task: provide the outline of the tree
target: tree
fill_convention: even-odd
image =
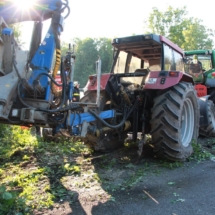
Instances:
[[[210,49],[213,47],[213,43],[212,36],[214,36],[214,30],[210,29],[206,27],[202,24],[202,20],[195,18],[191,17],[187,17],[188,12],[186,10],[186,6],[179,8],[175,9],[169,5],[166,11],[162,12],[157,8],[153,8],[152,14],[151,12],[148,19],[148,26],[147,26],[151,33],[159,34],[166,37],[183,49],[187,50],[196,49]]]
[[[106,73],[110,72],[111,67],[112,63],[113,54],[111,42],[111,39],[105,38],[86,38],[84,39],[76,38],[71,42],[76,45],[75,46],[75,53],[76,57],[75,64],[74,78],[75,82],[76,80],[80,82],[82,88],[86,85],[89,75],[96,74],[96,61],[100,58],[102,62],[102,66],[101,67],[102,73]],[[66,47],[68,47],[68,44],[63,44],[62,48],[63,50],[63,54],[65,54]]]
[[[111,68],[113,57],[113,48],[111,44],[111,39],[107,38],[101,38],[97,39],[94,39],[96,43],[97,48],[99,57],[100,57],[102,64],[101,69],[102,73],[109,73]]]
[[[83,40],[76,38],[75,43],[76,41],[76,58],[75,67],[74,80],[75,80],[79,81],[81,86],[84,86],[86,83],[90,74],[95,74],[96,72],[96,62],[98,59],[98,53],[94,39],[90,38],[87,38]]]
[[[21,24],[19,23],[14,23],[16,24],[12,24],[11,23],[10,28],[12,28],[14,32],[14,36],[18,44],[21,46],[25,44],[22,40],[21,37],[22,39]]]

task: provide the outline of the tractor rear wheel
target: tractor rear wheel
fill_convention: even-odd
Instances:
[[[208,100],[207,106],[207,110],[209,122],[210,123],[206,126],[202,126],[199,131],[200,135],[208,137],[215,137],[215,106],[213,102],[214,101]]]
[[[199,107],[198,100],[195,89],[191,83],[180,82],[154,99],[154,105],[152,111],[151,128],[152,141],[154,148],[154,152],[157,157],[166,159],[174,161],[184,161],[192,154],[193,150],[192,143],[197,141],[199,128]]]

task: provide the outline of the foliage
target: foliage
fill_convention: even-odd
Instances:
[[[81,173],[81,168],[78,162],[74,160],[75,156],[88,152],[87,147],[80,142],[74,142],[71,140],[63,141],[59,144],[55,142],[46,142],[32,134],[32,129],[27,129],[23,127],[0,124],[0,185],[0,214],[12,214],[10,215],[32,214],[31,211],[35,209],[47,208],[51,206],[66,194],[68,193],[67,189],[61,184],[61,177],[66,176],[77,175]],[[71,156],[73,156],[73,160],[70,160]]]
[[[148,28],[151,33],[160,34],[166,37],[183,49],[185,50],[206,49],[211,49],[213,46],[213,41],[212,37],[214,36],[214,30],[208,28],[203,25],[201,20],[197,18],[189,17],[187,15],[188,13],[185,6],[181,8],[173,8],[172,6],[168,6],[166,11],[162,12],[157,8],[155,7],[150,14],[148,20]]]
[[[16,24],[11,24],[10,26],[14,31],[14,37],[15,37],[17,42],[20,46],[24,45],[24,43],[26,42],[22,41],[22,39],[21,24],[19,23],[14,23]]]
[[[8,192],[5,186],[4,185],[0,185],[0,214],[8,214],[15,215],[30,214],[30,208],[25,205],[25,199],[21,197],[18,197],[17,193],[15,192]]]
[[[21,129],[21,127],[19,126],[14,126],[1,124],[0,127],[0,159],[9,159],[14,156],[23,154],[24,156],[25,149],[26,151],[28,147],[35,146],[37,145],[37,139],[33,136],[31,134],[29,129]]]
[[[202,145],[198,144],[192,144],[193,148],[193,152],[194,151],[192,155],[187,159],[190,160],[194,160],[198,162],[199,162],[210,159],[212,156],[212,154],[208,151],[203,148]]]

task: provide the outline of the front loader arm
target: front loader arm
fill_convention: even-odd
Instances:
[[[67,6],[69,9],[67,0],[40,0],[35,1],[33,7],[27,11],[21,10],[15,3],[15,1],[4,1],[0,3],[0,84],[1,88],[0,99],[0,121],[4,123],[15,124],[23,123],[28,124],[32,124],[42,122],[43,124],[47,123],[47,114],[43,114],[43,110],[48,111],[53,98],[50,87],[50,80],[52,77],[52,73],[59,69],[61,60],[60,45],[60,35],[63,30],[63,22],[64,18],[62,14]],[[15,39],[13,29],[9,27],[9,24],[16,22],[26,21],[29,20],[33,20],[36,26],[33,35],[30,52],[24,51],[20,48]],[[47,18],[51,18],[51,25],[42,43],[37,35],[41,35],[42,27],[42,21]]]

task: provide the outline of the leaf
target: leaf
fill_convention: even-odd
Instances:
[[[67,169],[69,168],[70,164],[68,163],[64,165],[64,168]]]
[[[6,191],[6,187],[4,186],[0,186],[0,193],[2,193]]]
[[[174,182],[168,182],[168,185],[174,185],[176,183]]]
[[[128,168],[134,168],[134,165],[130,163],[124,167]]]
[[[176,196],[180,196],[180,195],[174,192],[173,195]]]
[[[6,200],[8,200],[12,199],[12,194],[8,192],[4,192],[2,195],[2,198]]]
[[[179,202],[184,202],[186,200],[184,199],[179,199],[175,201]]]

